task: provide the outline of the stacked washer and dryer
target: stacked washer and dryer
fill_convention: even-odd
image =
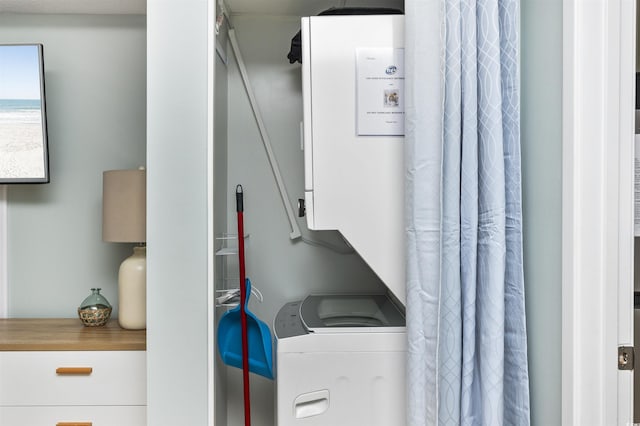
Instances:
[[[278,313],[274,323],[276,346],[277,426],[340,426],[345,425],[392,426],[405,424],[405,360],[406,356],[403,205],[404,63],[404,20],[402,15],[359,15],[355,16],[317,16],[302,19],[302,53],[304,120],[305,201],[307,225],[311,230],[338,230],[389,289],[387,294],[349,294],[349,288],[341,295],[310,295],[302,301],[285,304]]]

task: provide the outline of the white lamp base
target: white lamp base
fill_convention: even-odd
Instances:
[[[119,269],[118,281],[119,307],[118,322],[121,327],[127,329],[146,329],[146,247],[140,246],[133,249],[133,255],[124,260]]]

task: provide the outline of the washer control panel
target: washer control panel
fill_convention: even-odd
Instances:
[[[300,309],[301,301],[286,303],[278,312],[274,321],[274,328],[276,336],[278,339],[290,337],[304,335],[308,333],[303,324],[300,317]]]

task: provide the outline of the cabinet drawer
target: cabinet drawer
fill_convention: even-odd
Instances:
[[[61,426],[73,424],[92,426],[146,426],[146,407],[142,406],[111,407],[97,406],[84,406],[82,407],[0,407],[0,425],[13,426]]]
[[[78,352],[72,351],[18,352],[0,352],[0,406],[95,405],[146,405],[146,351],[86,351]]]

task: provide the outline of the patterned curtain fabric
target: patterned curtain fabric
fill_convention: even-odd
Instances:
[[[522,251],[519,90],[519,0],[408,0],[405,4],[406,23],[406,122],[407,274],[408,384],[408,425],[529,425],[529,397]]]

